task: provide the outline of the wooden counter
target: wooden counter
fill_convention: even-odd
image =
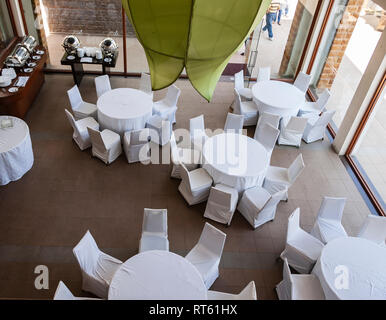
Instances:
[[[41,59],[37,60],[32,60],[32,56],[27,62],[35,62],[36,64],[31,73],[24,73],[23,68],[30,68],[26,65],[22,68],[14,68],[17,74],[17,78],[13,79],[11,85],[7,87],[0,87],[0,114],[16,116],[16,117],[23,118],[29,109],[40,90],[44,82],[44,75],[43,70],[47,57],[47,51],[44,47],[40,46],[35,49],[44,51],[44,54],[40,55]],[[30,76],[25,87],[19,87],[17,92],[13,93],[9,93],[8,89],[14,86],[20,76]],[[0,62],[1,69],[5,68],[4,61]]]

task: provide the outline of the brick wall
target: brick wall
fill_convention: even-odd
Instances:
[[[332,85],[348,44],[355,27],[361,10],[365,0],[349,0],[342,18],[340,22],[334,39],[328,55],[317,86],[319,88],[331,88]]]
[[[47,16],[50,32],[55,33],[64,33],[66,34],[82,32],[84,34],[109,36],[116,35],[122,35],[122,5],[121,0],[89,0],[85,1],[73,0],[44,0],[43,3],[46,8]],[[135,33],[129,22],[127,20],[127,36],[134,37]]]
[[[298,2],[294,15],[286,45],[281,63],[280,67],[279,72],[280,75],[284,75],[286,73],[290,59],[291,55],[295,42],[303,13],[305,9],[304,5],[299,1]]]

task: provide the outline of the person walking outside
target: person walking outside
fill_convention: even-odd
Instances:
[[[282,14],[284,10],[285,16],[287,16],[288,12],[288,0],[281,0],[280,3],[280,7],[278,11],[277,17],[278,25],[282,25],[280,23]],[[277,19],[273,20],[276,21],[276,20]]]
[[[273,34],[272,25],[276,18],[277,13],[280,8],[280,2],[278,1],[272,1],[266,13],[266,24],[263,28],[263,32],[264,31],[268,30],[268,39],[272,41],[273,41]]]

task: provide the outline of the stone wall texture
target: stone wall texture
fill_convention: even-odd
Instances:
[[[73,0],[44,0],[43,3],[46,9],[47,16],[50,32],[55,33],[71,34],[70,33],[78,34],[111,36],[116,35],[122,35],[122,5],[121,0],[89,0],[85,1]],[[135,37],[134,31],[126,17],[126,32],[128,37]]]

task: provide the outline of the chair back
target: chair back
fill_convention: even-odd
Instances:
[[[386,235],[386,217],[380,216],[376,216],[371,214],[366,217],[366,218],[357,236],[360,237],[376,242],[377,244],[381,244],[385,245]]]
[[[204,116],[202,115],[201,115],[194,118],[190,119],[190,135],[193,139],[196,136],[200,136],[200,133],[205,132]]]
[[[71,89],[67,91],[67,92],[70,102],[72,110],[75,110],[79,108],[79,107],[83,102],[79,89],[77,85],[74,85]]]
[[[65,113],[74,131],[79,134],[78,125],[77,127],[76,121],[71,113],[66,109],[64,109],[65,111]]]
[[[93,271],[97,264],[100,253],[100,251],[94,239],[88,230],[86,233],[77,245],[73,248],[73,252],[78,261],[81,269],[89,274]]]
[[[139,91],[140,90],[150,95],[152,94],[152,90],[151,77],[149,74],[142,72],[141,75],[139,87]]]
[[[284,287],[285,292],[284,293],[286,299],[288,300],[292,300],[293,280],[291,272],[289,266],[287,258],[284,259],[283,270],[283,279],[285,284]]]
[[[318,218],[321,218],[327,220],[339,221],[340,222],[342,218],[346,200],[346,198],[324,197],[320,208],[318,214]]]
[[[98,98],[104,94],[106,92],[111,91],[111,86],[110,82],[109,77],[108,75],[103,75],[95,78],[95,83],[97,95]]]
[[[177,102],[180,95],[181,91],[179,88],[174,85],[172,85],[168,87],[167,93],[165,99],[165,103],[170,107],[172,107],[177,106]]]
[[[226,234],[212,225],[206,222],[202,232],[199,240],[199,244],[203,246],[218,257],[221,258],[222,253],[224,246],[226,238]]]
[[[134,130],[130,131],[130,145],[142,145],[147,143],[148,142],[149,142],[150,133],[150,129],[148,128],[143,128],[145,129]]]
[[[210,191],[210,195],[208,201],[210,201],[225,207],[227,208],[231,208],[231,200],[232,194],[215,187],[212,187]]]
[[[87,127],[87,128],[90,138],[92,145],[98,147],[96,148],[101,148],[106,151],[107,149],[104,142],[100,131],[98,130],[93,129],[89,127]]]
[[[320,126],[323,127],[327,127],[327,126],[331,121],[336,111],[334,110],[330,111],[327,111],[322,113],[322,115],[320,115],[318,119],[313,126],[314,127]]]
[[[238,91],[239,90],[243,88],[244,88],[244,74],[243,70],[242,70],[235,74],[234,75],[234,89],[235,87]]]
[[[170,141],[171,155],[171,159],[173,163],[178,165],[180,162],[178,149],[174,132],[174,130],[171,135]]]
[[[270,152],[274,149],[277,139],[280,133],[280,131],[269,124],[263,124],[256,129],[255,135],[255,139],[264,146],[267,151]]]
[[[305,93],[307,92],[311,79],[311,75],[309,75],[303,72],[299,72],[299,73],[295,80],[294,85],[296,87],[301,91]]]
[[[282,199],[283,199],[287,191],[288,190],[286,186],[277,185],[275,188],[276,188],[277,192],[273,194],[269,200],[267,202],[264,207],[264,210],[268,210],[276,207],[281,200]]]
[[[75,296],[74,296],[65,284],[61,281],[60,280],[57,288],[55,292],[53,300],[76,300]]]
[[[255,283],[256,282],[252,281],[238,294],[237,299],[238,300],[257,300],[257,296]]]
[[[234,90],[234,96],[233,113],[241,115],[242,113],[242,104],[240,95],[237,89],[235,87]]]
[[[323,112],[324,111],[329,99],[331,95],[330,91],[329,91],[326,87],[320,95],[316,103],[316,104],[321,112]]]
[[[190,177],[189,172],[186,167],[183,163],[180,163],[181,168],[180,173],[182,182],[186,185],[189,191],[190,193],[191,191],[191,181]]]
[[[257,127],[266,123],[270,124],[271,125],[276,128],[279,128],[280,118],[282,118],[278,115],[266,112],[262,112],[259,118],[257,125]]]
[[[159,235],[160,236],[167,238],[167,209],[152,209],[146,208],[145,207],[144,212],[142,231],[144,233],[155,233]]]
[[[293,131],[300,134],[301,133],[303,133],[307,125],[308,118],[307,120],[307,118],[291,116],[291,117],[288,123],[285,128],[285,130],[288,130]]]
[[[270,80],[271,69],[269,65],[268,67],[260,67],[258,71],[257,80],[256,80],[257,82],[262,81],[266,81]]]
[[[224,128],[224,131],[228,131],[238,133],[243,129],[244,117],[243,115],[236,114],[230,113],[228,112]]]
[[[286,237],[287,241],[287,243],[289,242],[291,238],[297,234],[299,229],[300,229],[300,208],[296,208],[289,217],[288,220],[287,233]]]
[[[288,169],[288,179],[292,185],[301,173],[304,170],[305,166],[303,159],[302,154],[299,154],[293,162]]]

